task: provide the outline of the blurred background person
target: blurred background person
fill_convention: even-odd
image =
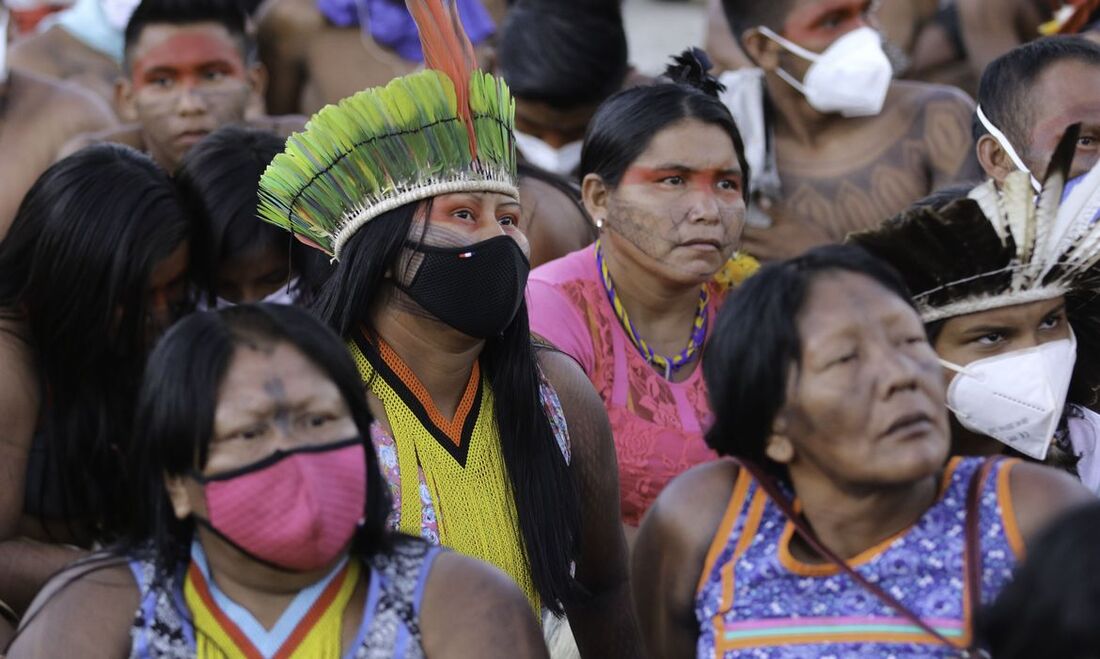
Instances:
[[[0,405],[3,478],[0,515],[0,598],[20,613],[48,578],[87,547],[116,537],[133,502],[123,464],[131,448],[132,415],[146,355],[161,332],[190,308],[189,258],[191,227],[168,179],[149,158],[125,146],[101,145],[85,150],[50,167],[29,191],[7,237],[0,244]]]
[[[258,188],[261,175],[274,157],[284,149],[285,141],[268,132],[235,126],[226,126],[205,137],[183,159],[175,178],[183,202],[196,223],[194,243],[196,276],[200,289],[200,307],[217,308],[252,302],[269,302],[305,305],[313,299],[318,283],[326,277],[329,267],[317,254],[276,227],[257,221]]]

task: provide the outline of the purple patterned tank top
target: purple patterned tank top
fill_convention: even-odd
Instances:
[[[833,565],[802,563],[788,551],[794,528],[746,470],[741,470],[726,512],[706,559],[694,607],[700,631],[696,655],[701,658],[743,659],[797,659],[891,657],[898,659],[959,656],[959,651],[947,647],[874,596]],[[944,471],[939,499],[910,527],[849,561],[863,577],[881,587],[961,648],[969,644],[973,609],[966,585],[964,551],[967,490],[972,476],[980,469],[983,458],[953,458]],[[984,604],[993,600],[1009,579],[1024,548],[1014,519],[1008,479],[1015,460],[1000,460],[982,485],[979,509],[982,565],[980,602]]]

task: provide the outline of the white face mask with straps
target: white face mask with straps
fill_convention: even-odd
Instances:
[[[943,366],[958,373],[948,388],[947,405],[962,426],[976,433],[994,438],[1021,453],[1040,461],[1045,459],[1062,416],[1076,360],[1076,340],[1072,332],[1070,338],[1045,343],[1033,348],[1015,351],[975,361],[963,367],[940,359]]]
[[[1041,185],[1039,181],[1022,160],[1004,133],[992,123],[985,114],[981,106],[976,106],[976,112],[977,118],[982,125],[998,143],[1008,156],[1014,165],[1020,170],[1028,173],[1032,186],[1037,194],[1041,191]]]
[[[777,69],[777,75],[804,95],[811,107],[823,113],[839,113],[846,117],[874,116],[881,112],[893,75],[893,68],[882,47],[881,34],[867,26],[850,31],[836,40],[822,53],[815,53],[786,39],[765,26],[758,26],[759,31],[791,53],[812,63],[801,82],[782,69]]]

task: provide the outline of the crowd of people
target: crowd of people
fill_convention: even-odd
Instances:
[[[673,54],[659,76],[633,68],[619,0],[0,0],[0,657],[630,658],[1094,657],[1100,644],[1100,571],[1092,553],[1100,520],[1100,83],[1100,0],[708,0],[705,43]]]

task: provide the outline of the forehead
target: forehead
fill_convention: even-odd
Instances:
[[[214,22],[203,22],[184,25],[152,24],[145,27],[136,42],[129,51],[130,58],[135,64],[143,62],[147,65],[166,65],[174,63],[186,64],[198,60],[226,60],[238,64],[243,63],[242,47],[239,38],[234,37],[225,26]]]
[[[219,391],[218,406],[235,404],[254,399],[256,395],[270,391],[273,382],[277,380],[282,391],[289,399],[298,396],[313,395],[332,383],[330,379],[296,347],[284,341],[273,341],[269,339],[247,339],[237,344]]]
[[[732,139],[724,129],[714,124],[705,123],[697,119],[690,118],[678,121],[663,128],[653,137],[647,147],[631,165],[636,166],[660,167],[664,165],[680,165],[700,170],[715,169],[740,170]]]
[[[866,275],[850,272],[839,271],[819,274],[808,287],[804,304],[798,316],[799,332],[809,346],[815,338],[864,327],[876,322],[894,322],[900,320],[911,320],[915,326],[920,324],[916,312],[896,294]]]
[[[870,4],[869,0],[795,0],[791,5],[783,24],[784,29],[793,28],[808,28],[826,16],[835,12],[848,13],[857,13],[867,8]]]
[[[1051,147],[1068,126],[1074,123],[1083,122],[1085,128],[1100,126],[1100,65],[1077,60],[1067,60],[1052,64],[1042,72],[1031,89],[1026,102],[1034,119],[1031,133],[1033,145],[1041,146],[1048,142]],[[1043,102],[1034,102],[1040,98]]]
[[[982,327],[999,327],[1003,328],[1022,327],[1031,327],[1053,312],[1062,307],[1065,302],[1064,295],[1052,299],[1005,307],[955,317],[948,320],[944,327],[948,331],[964,332],[970,329]]]

